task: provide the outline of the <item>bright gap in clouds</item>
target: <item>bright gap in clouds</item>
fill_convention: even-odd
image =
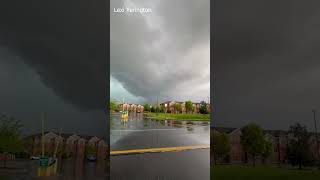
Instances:
[[[116,100],[114,101],[122,102],[124,98],[125,103],[126,102],[131,103],[141,103],[145,102],[145,99],[141,97],[138,97],[133,95],[125,89],[121,83],[117,80],[111,76],[110,79],[110,96],[111,100]]]

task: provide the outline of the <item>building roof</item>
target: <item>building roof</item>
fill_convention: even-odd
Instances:
[[[265,134],[269,134],[275,137],[280,136],[285,136],[289,133],[287,131],[283,130],[263,130],[264,135]],[[240,128],[236,128],[222,127],[211,127],[211,129],[221,133],[224,133],[229,134]]]
[[[184,101],[166,101],[159,104],[163,104],[176,103],[180,103],[181,104],[186,102]],[[194,104],[199,104],[201,103],[197,103],[191,102]]]
[[[211,127],[211,129],[221,133],[225,133],[228,134],[232,132],[238,128],[234,128],[220,127]]]
[[[83,138],[79,138],[78,141],[79,142],[86,142],[87,140]]]
[[[119,104],[118,105],[118,106],[125,105],[131,105],[140,106],[144,106],[140,104],[128,103],[121,103]]]
[[[288,134],[288,132],[284,130],[263,130],[264,134],[270,134],[276,137],[279,136],[284,136]]]
[[[82,138],[86,140],[87,141],[93,138],[94,137],[99,138],[99,137],[87,135],[82,135],[78,134],[78,135],[75,136],[79,136],[77,137]],[[73,132],[72,134],[70,133],[61,133],[61,135],[59,135],[65,139],[67,139],[71,136],[75,135]],[[33,134],[25,137],[25,139],[29,138],[40,137],[41,135],[41,133],[35,133],[37,134]],[[43,133],[46,134],[51,133],[48,131],[46,132]],[[56,133],[52,132],[52,133],[57,134],[58,134],[60,133]],[[100,138],[103,139],[105,138]]]
[[[176,101],[166,101],[159,104],[166,104],[171,103]]]
[[[99,146],[107,146],[107,143],[103,140],[101,140],[98,142]]]
[[[58,137],[58,135],[52,132],[47,132],[49,133],[44,134],[44,138],[46,139],[50,139]]]
[[[79,139],[80,137],[78,135],[74,134],[70,136],[67,138],[67,141],[74,141]]]
[[[94,143],[99,141],[101,139],[95,136],[91,138],[88,140],[88,143]]]

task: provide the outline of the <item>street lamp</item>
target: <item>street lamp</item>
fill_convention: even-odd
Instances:
[[[320,165],[319,160],[320,162],[320,157],[319,146],[319,142],[317,130],[317,126],[316,115],[316,110],[314,109],[312,110],[313,114],[313,116],[315,131],[316,144],[317,142],[316,146],[317,144],[317,153],[318,159],[317,159],[319,164],[317,165]]]

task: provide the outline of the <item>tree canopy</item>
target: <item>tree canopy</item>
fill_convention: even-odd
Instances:
[[[309,137],[310,137],[306,127],[298,123],[294,124],[295,125],[290,126],[289,133],[288,154],[288,158],[289,162],[293,165],[298,165],[300,170],[304,165],[309,165],[312,161],[311,153],[308,147],[309,147]]]
[[[242,128],[241,133],[241,144],[243,148],[244,151],[252,155],[253,159],[253,165],[255,165],[256,156],[260,155],[264,152],[266,143],[265,137],[264,137],[262,129],[257,125],[253,123],[252,123]]]
[[[190,101],[186,101],[185,103],[185,107],[187,112],[192,112],[193,110],[193,105],[192,101],[188,100]]]
[[[217,159],[223,159],[225,160],[228,156],[230,152],[231,148],[229,136],[227,134],[223,133],[221,134],[212,134],[211,136],[213,151],[215,163],[216,163]]]
[[[144,104],[144,111],[149,112],[150,112],[151,109],[149,104]]]
[[[112,100],[110,102],[110,111],[118,111],[118,105],[116,101]]]
[[[265,162],[265,161],[272,153],[273,149],[272,142],[265,140],[264,147],[261,154],[264,162]]]
[[[177,113],[180,113],[182,111],[182,107],[180,103],[176,103],[175,102],[174,107]]]
[[[15,154],[23,152],[23,143],[20,137],[20,129],[22,126],[19,121],[12,117],[10,117],[6,115],[0,115],[0,153],[9,154]],[[4,163],[4,167],[6,167],[6,159],[5,157]]]
[[[150,111],[152,112],[156,112],[156,108],[153,106],[151,106]]]
[[[199,112],[202,114],[208,114],[209,112],[207,110],[207,103],[205,101],[201,101],[200,104]]]

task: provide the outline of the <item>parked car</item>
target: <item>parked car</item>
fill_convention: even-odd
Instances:
[[[38,156],[31,156],[30,159],[33,160],[39,160],[41,158]]]
[[[96,161],[97,157],[96,159],[96,156],[92,155],[88,155],[87,158],[87,160],[92,161]]]

